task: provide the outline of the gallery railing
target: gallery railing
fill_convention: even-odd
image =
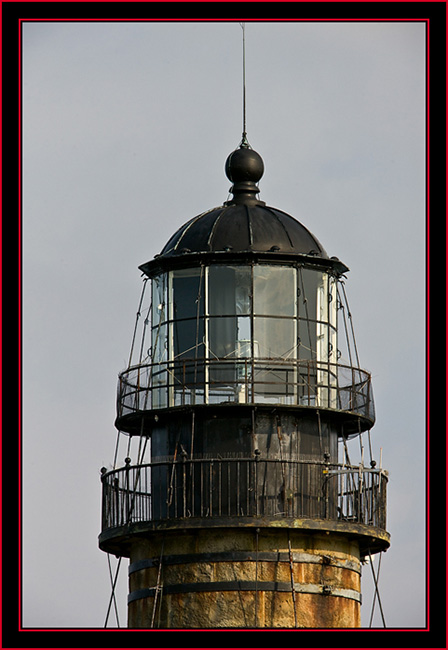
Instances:
[[[253,458],[211,458],[191,459],[184,457],[137,466],[126,465],[122,468],[107,472],[102,475],[103,492],[102,531],[138,522],[172,521],[190,518],[286,517],[323,519],[364,524],[386,530],[386,496],[387,474],[384,470],[330,464],[326,462],[288,461],[274,459],[268,460]]]
[[[149,410],[197,404],[245,403],[250,404],[275,404],[333,409],[354,413],[374,422],[375,416],[370,374],[364,370],[342,364],[304,360],[284,359],[247,359],[181,359],[174,361],[143,364],[129,368],[119,375],[117,409],[119,417]]]

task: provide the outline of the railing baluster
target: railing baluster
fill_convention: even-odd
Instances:
[[[254,467],[254,479],[255,501],[255,513],[257,517],[261,514],[260,509],[260,493],[259,486],[260,476],[259,453],[255,456]]]
[[[231,498],[230,500],[231,491],[230,487],[231,483],[230,477],[231,471],[231,467],[230,463],[227,463],[227,497],[228,511],[227,513],[229,517],[231,514]]]
[[[246,503],[246,514],[250,516],[250,477],[249,472],[250,470],[249,465],[249,461],[246,461],[246,496],[247,494]]]
[[[221,461],[219,461],[218,464],[218,516],[221,516],[221,502],[222,488],[221,481],[222,477],[221,476],[221,472],[222,468]]]
[[[238,461],[236,462],[237,470],[237,478],[236,482],[237,488],[237,508],[236,515],[239,516],[240,514],[240,462]]]
[[[213,516],[213,459],[210,463],[209,468],[209,516]]]
[[[187,517],[187,476],[186,455],[182,453],[182,517]]]
[[[202,518],[203,516],[203,493],[204,489],[203,480],[203,463],[204,462],[200,461],[200,514]]]
[[[191,487],[191,516],[195,517],[195,497],[194,499],[195,491],[195,473],[196,475],[195,465],[191,459],[190,461],[190,465]]]

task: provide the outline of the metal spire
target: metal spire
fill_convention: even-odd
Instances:
[[[250,147],[247,139],[246,124],[246,75],[245,52],[245,24],[244,22],[240,24],[243,34],[242,44],[243,46],[242,69],[243,75],[243,126],[242,139],[240,147]]]

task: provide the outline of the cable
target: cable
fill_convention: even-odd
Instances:
[[[170,483],[168,487],[168,492],[166,502],[168,508],[172,505],[173,488],[173,484],[175,468],[176,464],[177,454],[179,442],[180,433],[178,433],[178,439],[177,439],[172,463]]]
[[[308,334],[308,339],[311,345],[312,345],[312,341],[310,327],[310,319],[308,311],[308,301],[306,297],[305,287],[304,284],[302,271],[302,267],[299,267],[299,272],[301,288],[301,292],[303,296],[302,300],[305,307],[305,319],[307,324]],[[315,349],[314,352],[311,346],[310,350],[312,355],[315,354]],[[310,349],[305,346],[307,350]]]
[[[255,577],[255,620],[254,627],[257,628],[258,626],[258,565],[259,543],[259,528],[256,528],[255,532],[256,534],[256,554]]]
[[[364,445],[362,433],[361,428],[361,424],[360,417],[358,417],[358,434],[360,447],[361,463],[363,467],[364,465]]]
[[[116,464],[118,451],[120,434],[121,433],[118,429],[117,436],[115,450],[113,466],[114,471],[116,468]]]
[[[115,589],[118,576],[120,568],[122,557],[120,556],[117,566],[115,577],[112,583],[112,591],[111,596],[109,602],[104,628],[107,628],[107,625],[111,607],[113,600],[115,600]],[[111,582],[112,580],[112,572],[111,575]],[[118,625],[118,621],[117,619],[117,623]],[[109,553],[108,556],[109,558]]]
[[[195,412],[193,409],[192,413],[191,430],[190,452],[190,461],[194,460],[193,459],[194,451],[194,446],[195,424]],[[193,464],[194,463],[190,462],[190,476],[192,476],[193,472]]]
[[[112,593],[113,598],[115,614],[117,623],[117,627],[120,628],[118,612],[117,604],[115,594],[114,587]],[[112,586],[113,585],[113,581],[112,570],[110,560],[110,555],[108,552],[107,556],[109,571],[109,573]],[[106,625],[107,623],[107,618],[106,620]]]
[[[348,501],[347,506],[348,508],[348,503],[351,503],[351,508],[353,513],[355,511],[354,496],[355,491],[355,487],[354,476],[350,470],[345,476],[345,483],[349,486],[346,491],[348,496]],[[344,447],[345,459],[349,468],[352,468],[351,460],[350,460],[346,437],[343,434],[342,438]]]
[[[138,321],[141,315],[141,308],[146,287],[146,284],[149,278],[145,278],[143,282],[143,286],[136,317],[136,319],[131,346],[130,354],[129,358],[128,367],[130,367],[132,358],[136,334],[137,331]]]
[[[144,346],[146,332],[149,321],[149,314],[151,314],[152,308],[152,303],[151,301],[146,318],[144,320],[143,328],[141,345],[140,347],[139,362],[139,366],[142,363]]]
[[[370,459],[370,466],[373,468],[376,464],[374,460],[373,459],[373,455],[371,441],[371,432],[369,428],[367,432],[368,434],[368,440]]]
[[[319,442],[320,448],[320,454],[322,458],[323,454],[324,454],[323,447],[322,431],[321,424],[320,412],[318,408],[316,411],[318,423]]]
[[[133,513],[136,497],[137,489],[141,474],[142,467],[141,463],[137,465],[137,470],[134,484],[131,496],[131,500],[129,508],[127,514],[127,519],[126,523],[129,524],[131,523],[131,518]],[[149,437],[145,437],[145,441],[142,452],[141,459],[143,459],[148,441]],[[127,482],[128,480],[128,473],[127,471]],[[129,486],[128,491],[129,493]],[[142,423],[143,426],[143,420]]]
[[[339,297],[340,309],[341,309],[343,314],[344,328],[345,333],[346,337],[347,350],[349,357],[350,366],[352,370],[352,374],[353,372],[353,364],[351,352],[351,347],[349,338],[348,334],[348,330],[345,313],[346,310],[342,301],[339,292],[337,288],[337,293]],[[341,282],[339,282],[339,283],[343,289],[343,286]]]
[[[160,589],[162,562],[164,544],[164,540],[162,540],[161,551],[159,561],[158,573],[157,582],[155,589],[153,608],[151,620],[151,628],[154,628],[154,623],[155,615],[157,604],[157,600]]]
[[[194,398],[196,402],[197,377],[198,369],[198,359],[197,352],[199,345],[199,329],[201,305],[201,301],[202,295],[201,293],[204,274],[204,265],[201,265],[200,278],[199,277],[198,293],[196,301],[197,306],[196,319],[196,338],[195,349],[194,382]]]
[[[293,557],[292,553],[290,537],[290,533],[289,529],[287,530],[288,544],[289,561],[290,569],[290,574],[291,588],[294,611],[295,628],[299,628],[298,627],[295,591],[294,579],[293,572]]]
[[[341,282],[342,290],[344,294],[345,301],[346,303],[348,316],[350,323],[351,330],[355,354],[358,368],[360,368],[360,364],[359,359],[356,342],[353,325],[352,318],[350,310],[348,301],[345,290],[344,283]]]
[[[379,574],[380,566],[380,562],[379,563],[377,575],[375,575],[373,564],[373,560],[369,549],[369,557],[371,569],[374,581],[375,589],[375,594],[378,598],[378,602],[384,629],[386,625],[379,592],[378,585]],[[370,622],[370,627],[372,621],[373,615],[373,611],[375,603],[375,599],[374,598],[372,609],[371,617]],[[382,552],[380,555],[380,561],[381,558]]]

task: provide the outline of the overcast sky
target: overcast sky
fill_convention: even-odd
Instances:
[[[230,183],[223,172],[226,158],[241,140],[241,29],[238,23],[28,22],[23,27],[23,371],[24,529],[23,622],[26,627],[103,627],[110,594],[107,556],[97,548],[101,501],[100,468],[112,464],[116,435],[114,424],[117,375],[126,365],[141,288],[140,265],[157,255],[171,235],[190,218],[227,200]],[[362,366],[372,371],[378,419],[371,436],[375,455],[389,471],[388,518],[391,546],[381,561],[380,594],[387,627],[408,628],[425,626],[425,24],[421,22],[371,22],[351,23],[246,22],[247,131],[250,144],[263,157],[266,172],[260,183],[260,199],[293,215],[315,234],[330,256],[337,255],[350,269],[346,284]],[[363,626],[369,624],[373,590],[369,565],[363,568]],[[121,627],[126,625],[127,566],[123,562],[118,589]],[[382,626],[377,607],[373,625]]]

